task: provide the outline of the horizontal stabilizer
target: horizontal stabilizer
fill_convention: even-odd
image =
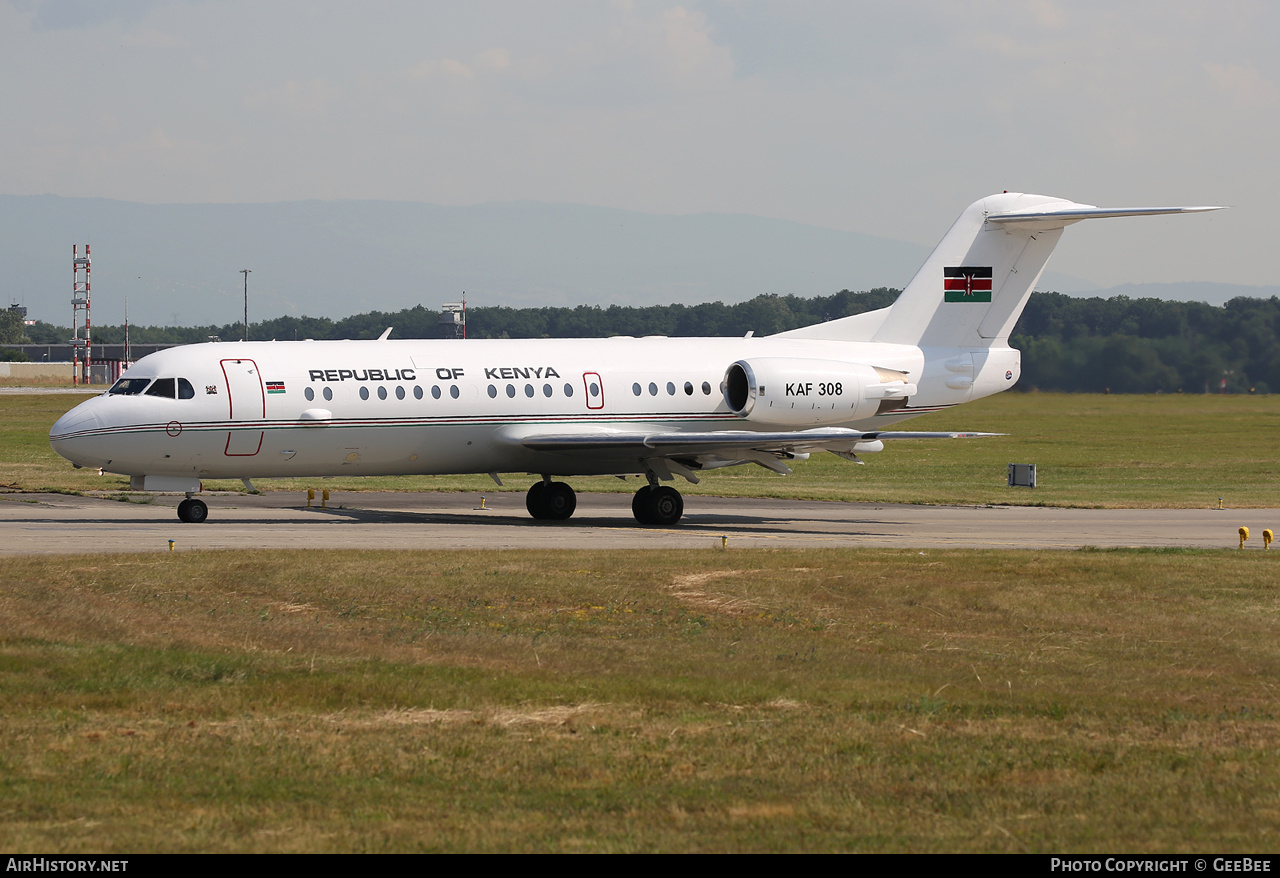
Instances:
[[[989,222],[1002,223],[1018,223],[1041,222],[1051,223],[1055,226],[1063,226],[1085,219],[1194,213],[1224,209],[1219,206],[1147,207],[1121,208],[1098,208],[1093,206],[1081,205],[1074,208],[1066,209],[1038,211],[1021,211],[989,214],[986,218]]]

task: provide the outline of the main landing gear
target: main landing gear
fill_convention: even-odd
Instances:
[[[668,526],[676,524],[683,515],[683,498],[677,490],[668,486],[646,485],[635,493],[632,503],[633,514],[639,524]],[[560,521],[570,519],[576,508],[576,494],[569,485],[545,479],[532,485],[526,496],[526,507],[534,519]]]
[[[180,502],[177,508],[177,513],[180,520],[187,523],[202,523],[208,518],[208,509],[206,504],[198,498],[189,497]]]
[[[576,510],[576,494],[570,486],[562,482],[552,482],[544,480],[534,484],[527,493],[526,502],[527,509],[533,518],[541,520],[568,520]]]
[[[669,526],[677,523],[683,515],[683,500],[681,495],[674,487],[646,485],[635,493],[632,503],[633,515],[639,523],[644,524]]]

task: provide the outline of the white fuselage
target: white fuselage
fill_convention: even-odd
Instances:
[[[113,393],[91,398],[61,418],[50,433],[54,450],[78,465],[134,476],[170,476],[200,479],[309,476],[521,472],[572,475],[637,473],[645,469],[634,457],[535,451],[519,446],[520,435],[546,428],[662,432],[771,429],[768,423],[749,422],[729,409],[722,386],[728,365],[745,358],[787,358],[860,363],[904,373],[920,386],[907,407],[887,414],[826,423],[873,431],[908,417],[1005,389],[1017,379],[1017,351],[992,359],[993,351],[926,351],[910,345],[751,337],[686,339],[646,338],[503,340],[404,340],[217,343],[178,347],[140,359],[123,377],[185,379],[195,393],[188,398]],[[790,388],[793,404],[805,404],[803,387]]]

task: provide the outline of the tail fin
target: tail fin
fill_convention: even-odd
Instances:
[[[1217,209],[1213,207],[1179,207],[1102,209],[1045,196],[1004,192],[977,201],[965,210],[892,306],[886,309],[784,334],[799,337],[870,341],[936,347],[989,347],[1006,343],[1065,226],[1084,219],[1194,212]]]

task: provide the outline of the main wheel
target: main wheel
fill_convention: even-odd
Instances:
[[[178,505],[177,513],[180,520],[187,523],[202,523],[208,518],[208,506],[202,501],[196,498],[187,498]]]
[[[566,520],[570,518],[576,509],[576,494],[568,484],[561,482],[554,482],[547,486],[544,500],[546,512],[546,518],[553,520]]]
[[[655,488],[649,485],[645,485],[636,491],[633,497],[632,505],[633,515],[639,524],[648,524],[655,523],[649,519],[649,498]]]
[[[530,515],[536,519],[545,519],[550,517],[546,512],[546,482],[539,481],[530,487],[526,496],[526,507]]]
[[[667,526],[676,524],[683,515],[683,500],[681,494],[674,488],[667,486],[660,486],[654,488],[649,500],[650,515],[652,523]]]
[[[669,526],[678,522],[683,515],[683,499],[678,491],[668,486],[650,486],[646,485],[637,491],[633,498],[632,504],[633,514],[639,523],[645,524]]]

